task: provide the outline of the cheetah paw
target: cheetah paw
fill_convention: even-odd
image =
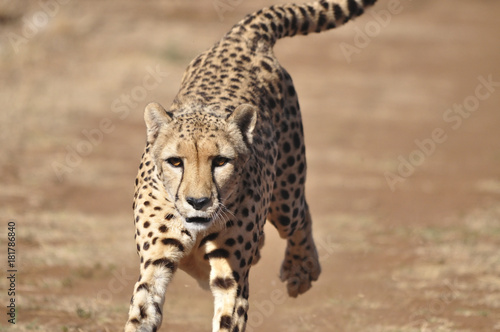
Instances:
[[[296,297],[299,295],[304,293],[311,288],[312,282],[317,280],[321,272],[321,268],[319,262],[316,250],[308,253],[308,255],[302,257],[298,255],[291,255],[287,249],[287,254],[281,268],[280,275],[280,279],[284,282],[286,282],[288,293],[290,297]]]

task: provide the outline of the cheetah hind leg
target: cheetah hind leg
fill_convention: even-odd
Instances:
[[[312,236],[311,217],[306,203],[305,222],[302,227],[295,230],[292,235],[287,238],[287,245],[285,253],[285,257],[282,264],[280,272],[280,279],[286,283],[289,296],[294,297],[304,293],[311,288],[312,282],[317,280],[321,271],[317,250]]]

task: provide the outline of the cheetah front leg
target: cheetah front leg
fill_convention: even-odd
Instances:
[[[217,265],[217,268],[212,268],[212,272],[210,278],[211,289],[214,297],[214,314],[212,322],[212,332],[227,331],[245,331],[246,316],[249,307],[248,298],[248,279],[246,274],[240,280],[236,281],[233,276],[229,276],[225,277],[221,271],[230,270],[230,266],[227,261],[220,260],[211,266]]]
[[[151,262],[147,266],[141,267],[141,276],[139,280],[135,285],[129,313],[129,317],[125,328],[125,332],[145,331],[156,331],[162,322],[162,310],[164,302],[166,288],[176,270],[177,263],[167,258],[160,258]]]
[[[179,232],[175,228],[172,232],[164,225],[152,225],[158,227],[159,233],[153,236],[146,235],[142,237],[137,237],[138,250],[141,257],[140,274],[139,279],[135,285],[130,307],[128,320],[125,327],[125,332],[155,332],[160,326],[162,322],[162,310],[165,298],[165,293],[167,286],[171,280],[179,265],[179,262],[183,256],[191,251],[194,241],[190,233],[186,229]]]
[[[218,235],[217,239],[206,244],[206,257],[209,261],[211,269],[210,276],[210,287],[214,297],[214,311],[212,332],[227,331],[236,331],[243,332],[245,329],[249,304],[248,300],[249,294],[249,285],[248,280],[249,270],[258,249],[259,239],[254,242],[251,237],[244,239],[240,228],[240,232],[229,232]],[[255,228],[255,234],[259,234],[257,225]],[[236,231],[239,226],[233,226]],[[247,226],[251,223],[253,227],[253,222],[249,222]]]

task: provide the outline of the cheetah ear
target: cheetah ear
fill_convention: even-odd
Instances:
[[[255,106],[248,104],[243,104],[238,106],[228,118],[228,122],[235,123],[243,135],[245,141],[249,144],[251,144],[253,140],[253,131],[255,127],[257,120],[257,109]]]
[[[153,143],[158,135],[159,130],[161,126],[168,123],[172,121],[172,117],[168,113],[159,103],[152,102],[147,105],[145,109],[144,118],[147,128],[147,140],[149,143]]]

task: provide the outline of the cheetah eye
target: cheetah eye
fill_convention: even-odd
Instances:
[[[166,162],[172,166],[176,168],[182,167],[183,165],[182,159],[177,157],[172,157],[167,159],[166,158]]]
[[[227,164],[230,160],[230,159],[224,157],[218,156],[219,157],[215,157],[212,162],[213,167],[221,167]]]

